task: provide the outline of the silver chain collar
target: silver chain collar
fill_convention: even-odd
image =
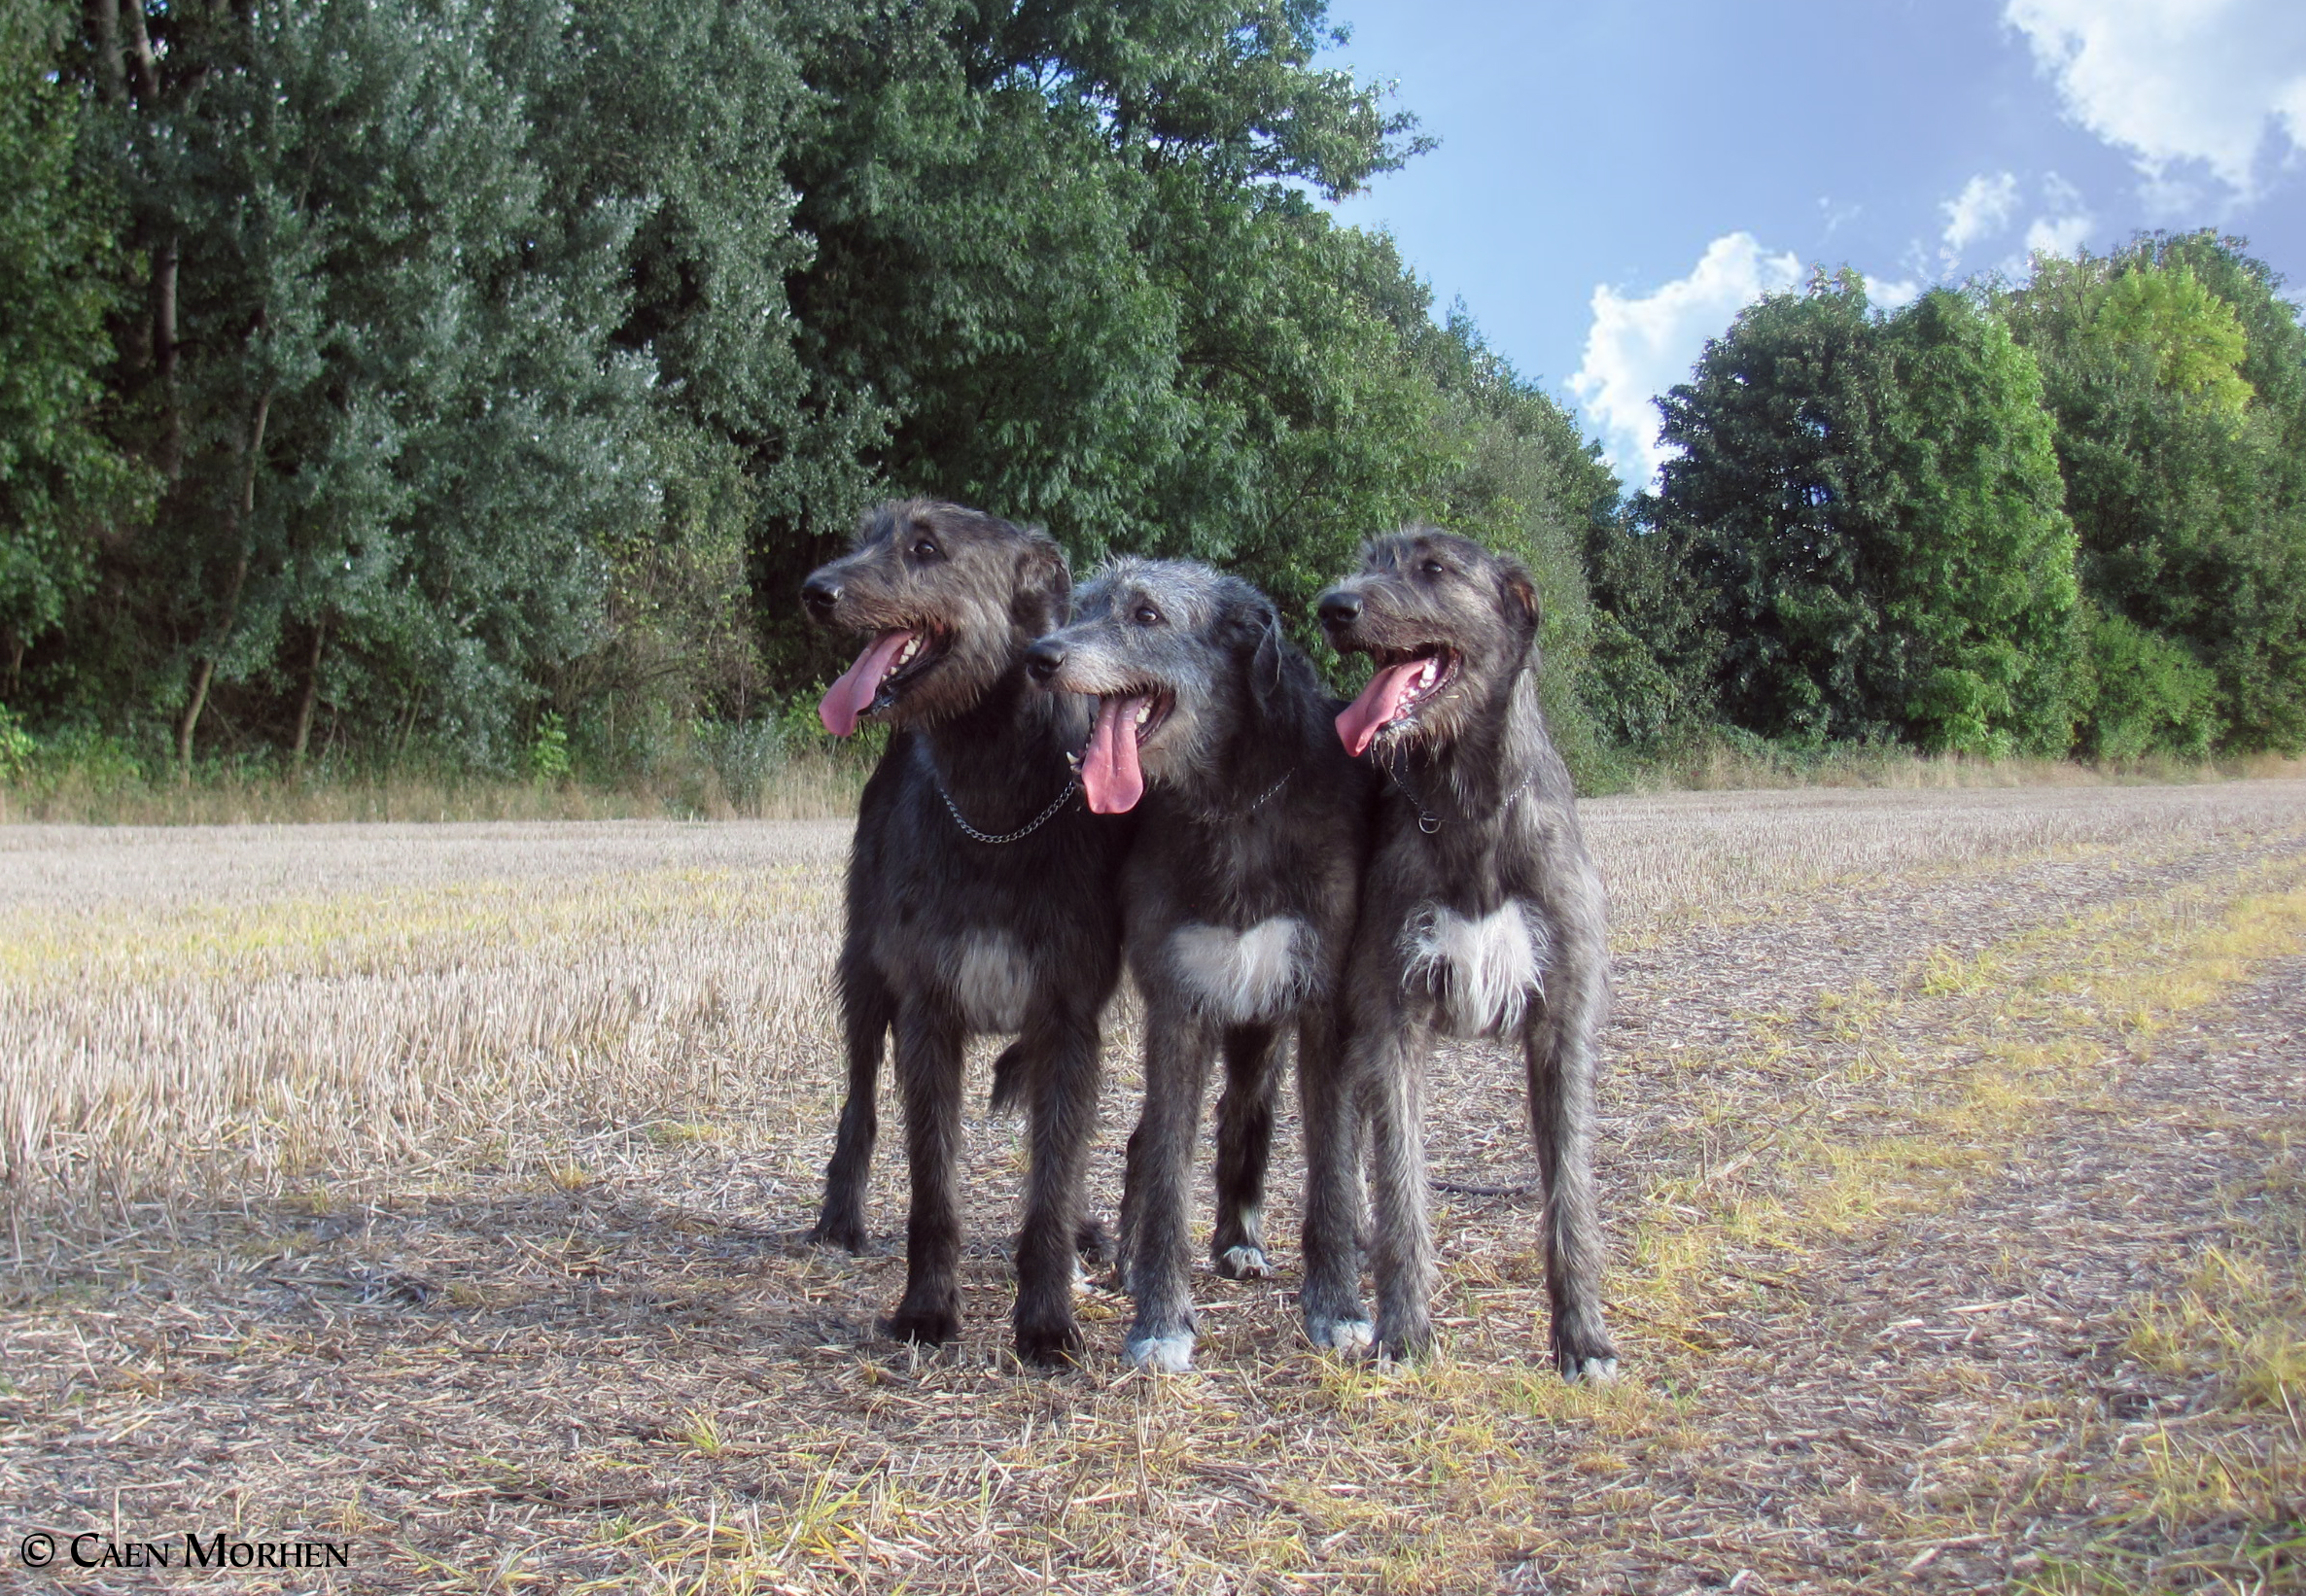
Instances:
[[[967,821],[931,766],[932,782],[958,828],[966,836],[982,844],[997,846],[1016,842],[1032,833],[1056,815],[1079,790],[1078,779],[1071,780],[1052,803],[1024,826],[1005,834],[996,835],[980,831]]]
[[[1409,784],[1391,761],[1384,761],[1381,766],[1395,786],[1417,813],[1420,831],[1429,836],[1438,832],[1443,821],[1426,808],[1418,795]],[[1534,770],[1500,802],[1496,813],[1502,815],[1531,784],[1535,774]]]

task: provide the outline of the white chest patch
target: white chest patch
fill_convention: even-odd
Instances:
[[[1518,1026],[1533,994],[1542,995],[1544,963],[1548,950],[1545,930],[1517,902],[1510,902],[1484,918],[1468,919],[1443,907],[1430,907],[1412,919],[1403,939],[1406,989],[1432,994],[1442,1027],[1455,1036],[1470,1037],[1509,1032]]]
[[[1232,1024],[1276,1018],[1293,1005],[1301,990],[1301,974],[1296,955],[1303,925],[1291,917],[1275,916],[1239,933],[1221,927],[1196,923],[1180,927],[1169,937],[1170,958],[1181,983],[1209,1016]]]
[[[1022,1030],[1033,984],[1031,967],[1014,940],[999,932],[976,931],[957,940],[952,967],[952,989],[971,1030],[1005,1033]]]

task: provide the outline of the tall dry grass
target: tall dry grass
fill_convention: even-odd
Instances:
[[[112,829],[24,826],[0,830],[0,1186],[20,1253],[44,1235],[124,1225],[147,1205],[265,1193],[385,1178],[441,1160],[482,1164],[555,1128],[629,1128],[683,1121],[710,1108],[751,1114],[768,1133],[818,1137],[838,1084],[836,1036],[827,998],[849,829],[845,822],[633,822]],[[1692,918],[1765,912],[1824,884],[2060,851],[2143,853],[2306,821],[2306,783],[2265,782],[2216,786],[1669,795],[1590,802],[1585,821],[1612,892],[1619,936],[1636,938]]]

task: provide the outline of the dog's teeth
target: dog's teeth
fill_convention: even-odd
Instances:
[[[1140,703],[1136,712],[1135,719],[1136,724],[1141,725],[1145,724],[1150,716],[1151,708],[1150,701]]]
[[[1437,673],[1437,662],[1429,657],[1424,666],[1420,679],[1421,685],[1429,685],[1435,680]]]

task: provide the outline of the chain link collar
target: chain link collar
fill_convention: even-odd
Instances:
[[[1416,812],[1420,831],[1429,836],[1438,832],[1443,821],[1429,811],[1420,797],[1403,777],[1393,761],[1388,760],[1380,763],[1391,781]],[[1531,784],[1535,774],[1534,770],[1499,803],[1496,814],[1502,815]]]
[[[930,770],[932,783],[958,828],[969,838],[982,844],[997,846],[1016,842],[1035,831],[1056,815],[1079,790],[1078,778],[1071,780],[1049,806],[1025,825],[1008,833],[996,835],[981,831],[968,822],[931,765]]]

